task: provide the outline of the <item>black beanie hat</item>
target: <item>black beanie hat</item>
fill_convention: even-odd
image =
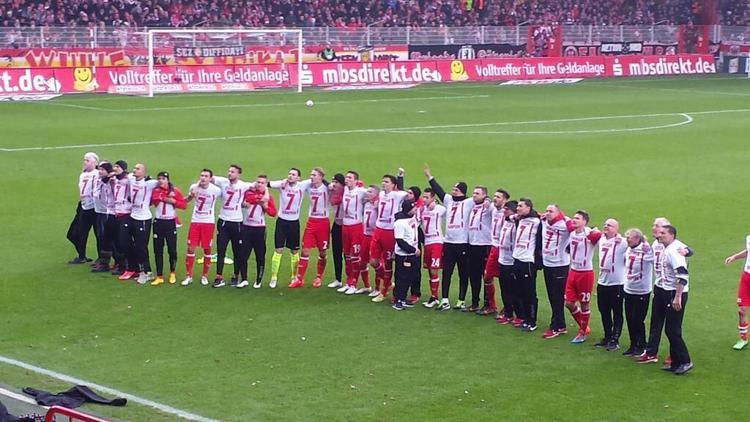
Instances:
[[[344,175],[340,173],[336,173],[333,177],[333,180],[337,181],[338,183],[343,185],[345,181],[345,179]]]
[[[465,195],[466,195],[468,187],[466,183],[464,182],[459,182],[454,186],[458,189]]]
[[[111,173],[113,170],[112,164],[108,162],[104,162],[104,163],[99,164],[98,168],[103,169],[108,173]]]
[[[127,171],[128,165],[126,161],[122,160],[119,160],[114,163],[119,166],[123,171]]]

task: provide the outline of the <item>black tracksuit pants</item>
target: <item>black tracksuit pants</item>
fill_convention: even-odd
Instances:
[[[640,351],[646,349],[646,340],[645,319],[648,312],[649,305],[650,293],[642,294],[634,294],[624,293],[624,304],[625,314],[630,340],[630,348]]]
[[[166,244],[168,250],[170,273],[175,272],[177,260],[177,236],[176,223],[174,219],[155,219],[153,222],[154,242],[153,240],[155,263],[157,276],[163,276],[164,256],[164,248]]]
[[[444,243],[443,250],[442,292],[442,298],[449,298],[451,279],[455,268],[458,267],[459,279],[460,286],[464,285],[463,292],[463,296],[459,292],[459,299],[465,298],[466,290],[468,286],[468,269],[467,254],[468,244]]]
[[[216,225],[217,231],[217,256],[216,273],[218,277],[223,274],[224,262],[226,255],[228,245],[231,242],[233,253],[236,258],[239,254],[241,242],[241,222],[231,222],[220,219],[219,218]],[[235,265],[235,274],[237,274],[237,268]]]
[[[525,324],[532,326],[536,326],[538,303],[536,288],[537,269],[535,262],[524,262],[516,259],[514,262],[514,270],[519,289],[520,303],[521,308],[520,312]]]
[[[547,293],[552,313],[550,325],[550,328],[554,330],[561,330],[566,328],[565,316],[564,297],[565,289],[568,273],[568,266],[549,267],[545,266],[543,268]]]
[[[472,295],[471,307],[478,308],[483,280],[484,271],[491,246],[489,245],[469,245],[467,251],[468,277],[470,282]],[[465,300],[466,292],[466,287],[461,284],[459,298],[461,300]]]

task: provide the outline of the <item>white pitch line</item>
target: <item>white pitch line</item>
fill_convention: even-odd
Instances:
[[[245,108],[269,107],[292,106],[301,106],[296,102],[268,103],[240,104],[205,105],[195,106],[159,107],[137,108],[106,108],[51,101],[43,104],[76,108],[95,111],[110,112],[140,112],[163,111],[200,110],[201,109],[222,109]],[[397,98],[372,99],[354,100],[326,101],[317,101],[318,105],[354,104],[365,103],[399,102],[420,101],[467,99],[480,98],[488,98],[490,95],[457,95],[443,96],[421,97]]]
[[[13,148],[0,148],[0,152],[45,151],[84,148],[93,148],[125,146],[198,142],[226,141],[256,139],[266,139],[292,137],[322,136],[371,133],[383,133],[413,130],[448,129],[472,127],[502,126],[528,124],[539,124],[573,122],[606,120],[649,117],[672,116],[685,114],[694,115],[702,115],[750,112],[750,108],[746,109],[734,109],[699,111],[624,115],[612,116],[596,116],[576,118],[523,121],[458,124],[383,128],[355,129],[330,131],[295,132],[285,133],[257,134],[211,137],[153,140],[138,140],[101,143],[92,143],[56,146],[48,146]]]
[[[516,135],[539,134],[581,134],[604,133],[633,132],[663,129],[677,127],[692,123],[693,119],[690,115],[684,113],[674,114],[686,118],[681,122],[663,125],[632,128],[619,128],[603,129],[556,131],[444,131],[422,130],[407,130],[389,131],[389,133],[433,134],[512,134]]]
[[[0,362],[14,366],[69,383],[77,385],[86,385],[107,394],[125,398],[129,401],[145,406],[188,420],[202,422],[218,422],[217,420],[208,418],[181,410],[173,407],[136,396],[111,388],[53,371],[0,355]]]
[[[19,401],[32,405],[42,407],[46,409],[49,407],[37,404],[37,402],[29,397],[0,387],[0,394],[13,399]]]

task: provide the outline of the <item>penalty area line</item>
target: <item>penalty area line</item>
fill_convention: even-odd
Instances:
[[[388,133],[421,134],[444,134],[448,135],[457,134],[463,134],[494,135],[499,134],[520,135],[567,134],[584,134],[607,133],[632,132],[664,129],[678,127],[692,123],[694,120],[691,116],[685,113],[673,114],[683,116],[684,120],[679,122],[662,125],[631,128],[590,129],[586,130],[568,130],[546,131],[459,131],[437,130],[400,130],[388,131]]]
[[[116,389],[104,386],[60,373],[55,371],[46,369],[11,358],[0,355],[0,362],[60,380],[69,383],[77,385],[86,385],[94,389],[108,394],[127,399],[129,401],[169,414],[188,420],[202,422],[220,422],[217,420],[208,418],[203,416],[188,412],[160,403],[120,391]]]

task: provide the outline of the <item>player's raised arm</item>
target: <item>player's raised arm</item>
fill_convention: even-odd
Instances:
[[[724,260],[725,265],[729,265],[736,260],[746,258],[748,254],[748,253],[747,249],[743,249],[743,250],[732,255],[728,257]]]
[[[424,173],[428,180],[430,186],[439,200],[443,202],[446,195],[445,191],[435,179],[431,172],[431,170],[428,164],[425,164],[423,168]]]

